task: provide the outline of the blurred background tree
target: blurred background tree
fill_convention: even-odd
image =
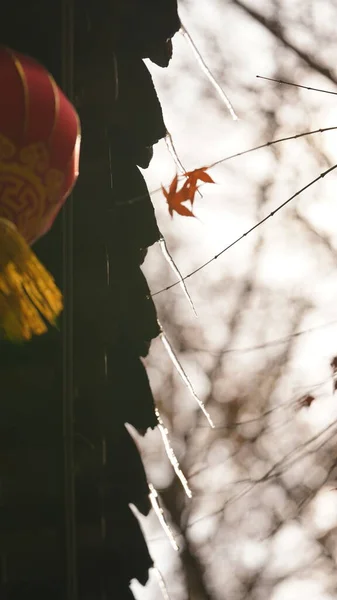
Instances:
[[[199,318],[195,318],[178,285],[155,296],[160,321],[199,397],[204,401],[216,427],[212,429],[179,377],[160,340],[155,341],[146,363],[157,404],[193,496],[188,499],[166,456],[159,432],[149,432],[141,446],[149,479],[158,491],[181,552],[175,553],[154,515],[142,520],[152,556],[163,573],[171,600],[237,600],[249,599],[291,600],[299,598],[322,600],[337,598],[336,560],[337,556],[337,409],[331,361],[337,353],[337,284],[336,173],[332,172],[293,200],[285,209],[186,281]],[[208,165],[227,156],[275,139],[337,125],[335,96],[256,79],[257,74],[336,92],[337,84],[335,23],[337,19],[337,2],[330,0],[231,0],[181,0],[180,17],[208,65],[229,96],[240,119],[234,122],[200,69],[181,34],[174,37],[174,57],[167,72],[151,66],[169,132],[186,171]],[[220,164],[209,172],[218,185],[203,186],[195,204],[196,220],[170,216],[161,193],[152,194],[158,221],[176,263],[184,276],[203,264],[335,162],[335,131],[284,142]],[[146,176],[151,190],[171,181],[177,168],[162,141]],[[154,293],[175,281],[158,248],[150,249],[144,268]],[[153,580],[144,592],[135,584],[133,588],[138,600],[158,599],[157,582]]]

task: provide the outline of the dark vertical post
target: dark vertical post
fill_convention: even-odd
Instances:
[[[63,433],[64,455],[64,487],[65,521],[66,561],[66,600],[77,600],[78,596],[77,575],[76,513],[75,508],[75,482],[73,426],[74,422],[73,414],[74,394],[73,369],[73,212],[72,197],[69,197],[63,210],[62,232],[63,274],[63,290],[65,301],[63,317]],[[62,0],[62,86],[69,99],[73,100],[74,14],[73,0]]]

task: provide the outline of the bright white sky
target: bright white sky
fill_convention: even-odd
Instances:
[[[301,325],[302,330],[334,322],[298,339],[291,361],[291,368],[284,379],[279,401],[289,400],[302,389],[326,381],[319,389],[321,402],[296,415],[297,425],[309,437],[337,417],[336,399],[331,395],[330,359],[337,354],[337,282],[335,260],[302,229],[295,218],[295,209],[310,222],[311,226],[328,237],[332,246],[337,248],[337,211],[336,194],[337,174],[332,174],[311,188],[259,229],[189,280],[187,284],[198,313],[197,322],[178,286],[155,297],[160,319],[165,316],[164,327],[170,329],[169,311],[176,326],[189,328],[204,346],[214,351],[222,349],[227,337],[226,316],[232,301],[230,292],[209,292],[225,278],[240,280],[251,268],[252,251],[263,228],[264,249],[256,268],[256,282],[274,294],[285,298],[284,313],[278,306],[266,316],[261,305],[253,307],[234,345],[241,348],[260,343],[254,320],[266,319],[263,342],[287,335],[289,329],[288,306],[297,298],[304,298],[310,307]],[[299,97],[293,91],[256,79],[256,74],[275,77],[275,59],[281,60],[283,77],[312,86],[333,88],[323,77],[307,75],[292,54],[277,50],[273,39],[266,31],[220,0],[198,0],[180,10],[181,18],[207,63],[223,86],[240,117],[240,122],[233,122],[198,66],[185,40],[178,33],[174,39],[174,58],[166,71],[149,64],[163,108],[166,125],[172,136],[180,159],[187,170],[207,165],[221,158],[268,141],[268,126],[263,109],[276,106],[282,98],[278,114],[277,138],[317,128],[337,125],[335,97],[302,90]],[[196,220],[176,216],[171,220],[161,192],[153,196],[159,226],[182,273],[188,273],[209,259],[333,163],[336,158],[336,132],[321,134],[319,141],[330,160],[330,164],[319,163],[304,141],[290,141],[280,146],[278,155],[265,149],[218,166],[210,172],[217,184],[202,187],[203,198],[197,198],[195,204]],[[155,517],[151,516],[144,522],[152,553],[168,584],[171,600],[184,600],[181,582],[175,571],[177,560],[167,540],[159,542],[163,537]],[[273,543],[270,572],[287,573],[287,561],[307,546],[301,532],[291,525]],[[314,576],[305,580],[294,577],[275,589],[271,600],[293,600],[304,597],[310,600],[329,600],[333,598]],[[324,531],[337,526],[337,505],[328,488],[321,491],[306,517],[312,531]],[[169,184],[177,168],[162,141],[155,149],[155,157],[145,174],[150,190]],[[158,435],[152,433],[144,447],[153,483],[158,488],[168,485],[173,475],[165,460]],[[153,292],[174,281],[157,246],[150,249],[144,269]],[[155,394],[160,392],[164,379],[160,366],[166,361],[164,349],[156,342],[148,362],[150,378]],[[199,364],[185,352],[183,362],[197,392],[203,399],[208,394],[209,384]],[[263,564],[271,554],[266,545],[245,541],[240,553],[248,565],[253,561]],[[232,386],[239,385],[241,368],[254,372],[261,354],[251,353],[243,358],[235,354],[232,365]],[[153,576],[146,592],[135,584],[133,588],[139,600],[157,600],[159,596],[157,579]],[[202,540],[217,528],[217,522],[210,518],[191,531],[192,540]],[[180,399],[179,408],[183,432],[188,416],[196,411],[192,399],[188,396]],[[283,1],[282,9],[296,21],[305,0]],[[294,40],[305,49],[310,42],[307,32],[297,24],[291,29]],[[329,2],[312,2],[313,20],[322,20],[324,11],[329,11]],[[221,580],[221,555],[209,569],[213,581]],[[263,207],[258,209],[259,186],[267,180],[269,184]],[[250,4],[257,10],[268,12],[268,2],[257,1]],[[327,46],[321,60],[331,64],[331,49]],[[228,467],[220,478],[235,476]],[[209,367],[209,358],[203,357],[205,369]],[[213,472],[207,485],[215,485]],[[179,455],[179,435],[174,448]],[[219,453],[227,452],[225,442]]]

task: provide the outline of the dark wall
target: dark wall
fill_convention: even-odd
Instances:
[[[70,333],[61,318],[60,327],[22,346],[0,343],[0,545],[2,594],[10,600],[49,598],[76,600],[68,591],[66,517],[69,507],[65,501],[69,479],[65,478],[64,464],[65,440],[64,436],[65,400],[70,399],[72,416],[70,440],[74,453],[74,479],[76,500],[73,513],[76,532],[76,577],[81,600],[97,598],[130,598],[129,581],[135,577],[145,584],[152,562],[139,526],[127,504],[134,503],[145,515],[150,509],[146,476],[137,450],[124,425],[127,420],[142,432],[156,424],[149,382],[140,358],[147,354],[151,341],[159,332],[155,309],[141,267],[147,248],[158,240],[160,235],[146,185],[138,166],[146,167],[151,159],[153,146],[166,132],[160,105],[149,73],[141,58],[148,57],[164,67],[168,64],[172,49],[169,39],[179,27],[175,0],[121,0],[117,2],[75,0],[73,31],[74,70],[74,98],[82,123],[82,147],[79,179],[73,197],[74,222],[70,232],[72,257],[64,252],[64,222],[61,214],[50,233],[37,243],[34,249],[63,289],[63,271],[72,259],[73,309],[70,314],[73,327],[73,353],[66,365],[64,352]],[[63,51],[64,24],[61,1],[22,0],[9,3],[0,22],[0,42],[40,60],[51,72],[61,87],[63,68],[69,58]],[[65,373],[70,367],[72,384],[65,392]]]

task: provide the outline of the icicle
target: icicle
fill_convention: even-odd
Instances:
[[[166,145],[168,150],[172,157],[178,169],[182,174],[186,174],[186,170],[180,160],[176,150],[175,147],[171,134],[167,131],[166,133],[165,140]],[[202,198],[202,194],[198,188],[197,191],[198,195]]]
[[[159,504],[158,495],[157,491],[151,483],[149,483],[150,494],[149,495],[150,501],[153,508],[163,529],[167,536],[174,550],[178,552],[179,548],[176,542],[173,534],[165,518],[164,513],[162,509]]]
[[[191,383],[188,378],[174,351],[163,330],[162,329],[160,336],[164,346],[171,360],[188,389],[195,400],[204,414],[209,423],[212,428],[214,428],[214,425],[210,416],[206,409],[204,403],[199,399],[194,390]]]
[[[166,133],[165,140],[166,145],[168,150],[172,157],[178,169],[181,173],[185,173],[187,171],[186,170],[182,164],[176,151],[171,134],[167,131]]]
[[[218,93],[228,110],[231,115],[233,120],[239,120],[230,101],[226,94],[220,85],[216,80],[212,73],[204,61],[201,55],[189,33],[187,31],[182,23],[180,31],[190,46],[201,68],[211,83]]]
[[[158,427],[161,434],[166,452],[171,464],[185,491],[186,495],[190,498],[192,498],[192,493],[190,489],[186,478],[180,468],[180,466],[177,458],[172,447],[169,439],[168,430],[164,425],[159,411],[156,406],[155,412],[158,422]]]
[[[160,570],[156,567],[154,567],[154,570],[158,580],[159,586],[163,596],[164,600],[170,600],[170,598],[166,584],[162,574],[161,574]]]
[[[182,289],[184,294],[188,301],[196,317],[197,315],[194,305],[181,274],[170,253],[167,247],[164,237],[159,238],[159,244],[164,257],[179,280],[179,283]]]

